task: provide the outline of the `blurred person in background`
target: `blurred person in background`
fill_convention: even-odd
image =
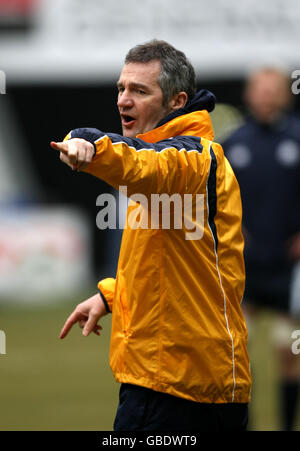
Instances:
[[[291,335],[294,329],[299,329],[299,317],[293,314],[291,302],[291,287],[294,265],[300,257],[300,119],[290,112],[292,104],[290,78],[283,70],[273,67],[266,67],[255,70],[248,78],[244,94],[244,99],[250,114],[245,123],[223,142],[224,151],[234,170],[240,186],[243,209],[243,228],[245,240],[246,286],[243,303],[251,341],[251,333],[256,315],[266,309],[274,312],[276,320],[272,330],[272,343],[278,354],[279,359],[282,415],[283,430],[292,430],[297,412],[300,374],[299,369],[299,357],[293,354],[291,349],[292,341]]]
[[[214,135],[209,115],[215,104],[215,97],[207,90],[196,91],[195,71],[184,54],[165,42],[155,40],[129,50],[118,84],[118,106],[122,122],[123,135],[84,128],[72,130],[63,143],[51,143],[53,148],[60,151],[60,159],[73,169],[82,170],[104,180],[116,188],[127,186],[128,195],[150,196],[155,193],[167,195],[198,194],[204,201],[201,209],[205,218],[204,224],[199,221],[201,236],[186,238],[185,227],[171,227],[128,226],[124,229],[116,279],[108,278],[98,282],[99,292],[79,305],[66,321],[60,336],[64,338],[77,321],[86,335],[93,331],[98,335],[101,326],[96,323],[104,315],[112,311],[112,325],[110,363],[116,380],[121,383],[119,406],[114,426],[115,430],[191,430],[204,431],[245,430],[251,383],[247,345],[247,330],[240,304],[244,289],[243,238],[241,228],[241,203],[238,185],[232,170],[225,159],[220,145],[212,141]],[[127,224],[138,209],[138,215],[146,214],[149,208],[131,201],[127,214]]]

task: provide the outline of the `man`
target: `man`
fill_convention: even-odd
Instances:
[[[291,283],[294,263],[300,256],[300,211],[299,207],[300,189],[300,144],[299,119],[288,112],[291,105],[291,93],[290,80],[282,70],[270,67],[264,67],[252,73],[246,83],[245,101],[250,113],[244,125],[237,130],[223,144],[224,150],[234,170],[240,185],[243,205],[243,221],[245,240],[246,283],[245,300],[245,310],[250,332],[253,326],[253,322],[259,312],[267,309],[276,315],[276,321],[273,325],[273,343],[279,357],[279,379],[281,387],[282,422],[284,430],[292,430],[297,412],[299,385],[299,358],[292,353],[292,331],[298,328],[292,317],[291,304]]]
[[[85,336],[92,331],[99,335],[98,319],[108,312],[112,312],[112,326],[110,364],[117,381],[121,382],[120,401],[115,423],[115,430],[241,430],[246,427],[248,402],[251,383],[247,350],[247,332],[240,304],[244,288],[243,240],[241,230],[241,206],[238,184],[219,144],[212,143],[213,132],[208,112],[214,108],[215,97],[205,89],[195,94],[195,71],[184,54],[165,42],[155,40],[131,49],[127,55],[118,84],[118,106],[122,122],[123,136],[92,129],[78,129],[71,132],[63,143],[52,143],[52,147],[60,151],[61,159],[73,169],[83,170],[104,180],[116,188],[126,187],[128,195],[149,200],[148,207],[142,202],[130,202],[127,214],[127,226],[123,234],[116,280],[109,278],[99,282],[99,293],[79,305],[68,319],[61,333],[64,338],[74,323],[79,322]],[[174,215],[169,227],[163,227],[164,214],[161,210],[156,221],[158,211],[149,207],[155,195],[175,196],[169,212],[178,211],[178,201],[182,202],[180,214]],[[185,203],[187,196],[193,196],[193,207],[189,210],[191,219],[196,217],[195,228],[198,234],[192,234]],[[148,218],[139,228],[135,226],[139,215]]]

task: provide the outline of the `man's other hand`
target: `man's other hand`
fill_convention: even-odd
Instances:
[[[83,139],[79,138],[73,138],[63,142],[57,142],[51,141],[50,146],[54,149],[60,151],[60,158],[62,162],[63,162],[72,168],[72,170],[76,170],[80,171],[86,168],[92,160],[95,154],[95,150],[93,144]]]
[[[103,302],[99,293],[98,293],[93,296],[82,303],[78,304],[76,308],[66,321],[62,329],[60,334],[60,338],[63,339],[68,333],[74,324],[78,322],[79,326],[83,329],[82,335],[87,336],[93,331],[96,335],[100,335],[101,326],[97,324],[99,319],[107,313],[105,306]]]

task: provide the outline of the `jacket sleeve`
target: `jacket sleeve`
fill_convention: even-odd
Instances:
[[[103,180],[117,189],[121,186],[126,186],[128,196],[137,193],[148,195],[152,193],[171,193],[194,192],[199,185],[208,166],[205,165],[205,159],[201,152],[202,146],[199,138],[180,137],[184,139],[171,138],[152,144],[137,138],[129,138],[111,133],[104,133],[96,129],[83,128],[74,130],[67,135],[66,139],[78,137],[88,140],[95,146],[95,155],[92,162],[83,170]]]
[[[116,280],[113,278],[108,278],[101,280],[98,284],[98,288],[102,299],[105,305],[107,312],[112,312],[113,302]]]

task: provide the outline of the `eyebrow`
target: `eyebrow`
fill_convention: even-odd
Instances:
[[[146,90],[150,88],[146,85],[142,83],[131,82],[130,81],[129,86],[135,88],[140,88]],[[124,84],[122,82],[118,81],[117,83],[117,87],[119,88],[124,86]]]

